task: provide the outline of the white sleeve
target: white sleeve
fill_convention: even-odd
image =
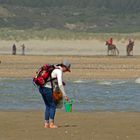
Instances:
[[[61,86],[59,86],[60,89],[64,97],[67,96],[65,92],[64,87],[62,84]]]
[[[58,85],[63,95],[63,96],[67,96],[66,95],[63,84],[63,74],[61,70],[59,69],[55,69],[52,74],[52,77],[56,77],[57,79]]]

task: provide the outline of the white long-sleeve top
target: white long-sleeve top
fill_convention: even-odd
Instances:
[[[66,95],[63,84],[63,74],[62,67],[60,66],[57,67],[59,68],[54,69],[51,74],[51,78],[54,79],[52,78],[56,78],[58,85],[58,86],[61,91],[63,95],[63,96],[67,96]],[[49,82],[44,85],[46,87],[52,88],[50,82]]]

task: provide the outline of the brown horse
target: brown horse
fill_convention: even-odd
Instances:
[[[127,56],[133,55],[133,53],[134,41],[133,41],[126,46],[126,50]]]
[[[107,40],[106,42],[107,47],[108,45],[107,55],[109,55],[109,51],[111,51],[111,55],[119,55],[119,51],[115,44],[110,45]]]

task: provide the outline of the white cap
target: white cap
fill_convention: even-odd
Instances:
[[[69,61],[67,60],[63,60],[62,65],[66,67],[69,72],[70,72],[70,69],[71,65]]]

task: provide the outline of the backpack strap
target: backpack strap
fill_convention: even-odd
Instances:
[[[52,91],[53,93],[53,89],[54,85],[53,87],[53,81],[57,79],[58,78],[52,78],[51,74],[53,71],[53,70],[57,69],[61,69],[59,68],[56,66],[57,67],[53,66],[55,67],[50,73],[50,79],[46,81],[46,83],[49,82],[51,83]]]

